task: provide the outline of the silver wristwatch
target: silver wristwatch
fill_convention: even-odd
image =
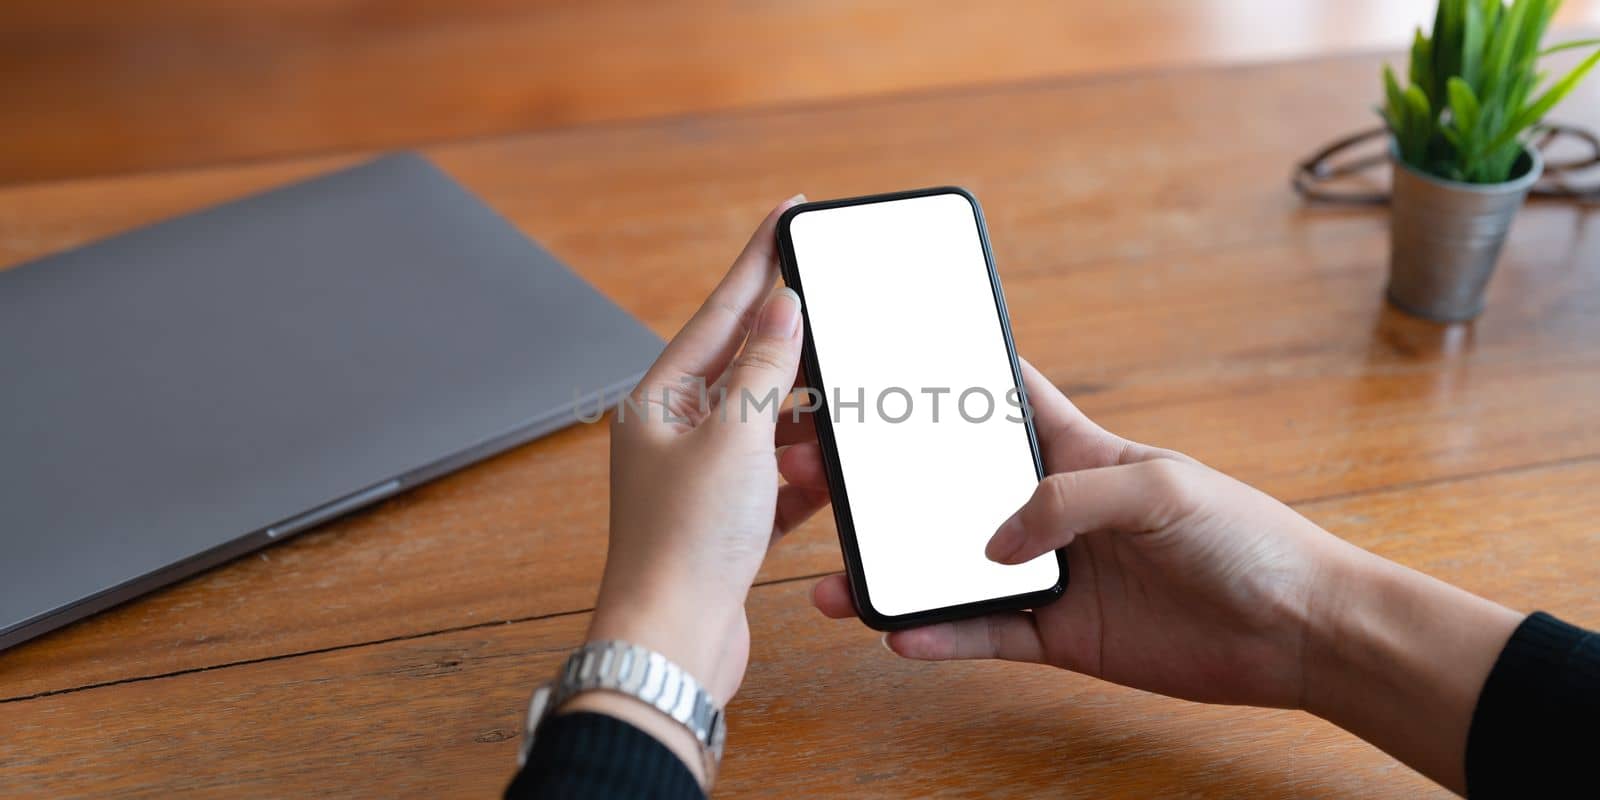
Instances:
[[[596,641],[587,643],[572,653],[555,680],[537,687],[530,702],[522,746],[519,752],[519,766],[525,764],[539,727],[548,716],[576,694],[596,690],[610,691],[638,699],[686,727],[701,742],[707,780],[714,776],[721,759],[725,737],[723,711],[693,677],[680,667],[657,652],[622,641]]]

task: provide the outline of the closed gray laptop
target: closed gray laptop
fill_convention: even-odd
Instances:
[[[589,411],[632,386],[661,349],[660,340],[425,160],[398,155],[143,229],[0,272],[0,649],[576,421],[575,398]]]

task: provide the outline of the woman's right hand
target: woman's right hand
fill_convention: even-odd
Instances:
[[[1008,612],[891,633],[884,641],[899,656],[927,660],[992,658],[1049,664],[1140,689],[1203,702],[1307,709],[1355,733],[1451,788],[1462,792],[1465,736],[1483,681],[1521,617],[1516,612],[1369,553],[1334,536],[1270,496],[1181,454],[1124,440],[1093,423],[1026,361],[1023,376],[1048,474],[1031,498],[988,542],[986,556],[1001,563],[1021,563],[1064,546],[1068,552],[1069,582],[1063,598],[1037,610]],[[828,617],[843,618],[854,614],[845,577],[824,578],[813,590],[813,603]],[[820,483],[821,465],[794,452],[785,462],[790,482]]]
[[[1315,608],[1312,588],[1331,564],[1361,553],[1270,497],[1178,453],[1138,444],[1111,434],[1088,419],[1030,365],[1023,362],[1025,381],[1048,474],[1027,504],[996,532],[985,553],[999,563],[1020,563],[1066,546],[1070,572],[1066,596],[1036,611],[1003,613],[893,633],[885,641],[900,656],[929,660],[991,658],[1046,663],[1134,687],[1198,701],[1288,707],[1302,705],[1307,625]],[[854,615],[844,576],[829,576],[814,589],[814,604],[831,618]]]

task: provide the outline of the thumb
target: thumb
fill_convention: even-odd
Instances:
[[[1063,547],[1080,534],[1104,531],[1126,533],[1144,532],[1162,528],[1190,508],[1199,466],[1175,459],[1157,458],[1135,463],[1049,475],[1043,480],[1022,508],[1002,523],[986,547],[986,557],[1001,564],[1018,564]]]
[[[743,348],[727,374],[727,394],[722,405],[733,404],[730,414],[718,414],[718,424],[753,422],[766,422],[768,430],[775,424],[780,409],[794,385],[802,347],[801,300],[793,290],[780,285],[769,295]]]

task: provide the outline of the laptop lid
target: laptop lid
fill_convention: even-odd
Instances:
[[[661,349],[659,339],[420,156],[396,155],[0,271],[0,649],[575,421],[575,397],[588,408],[633,386]]]

